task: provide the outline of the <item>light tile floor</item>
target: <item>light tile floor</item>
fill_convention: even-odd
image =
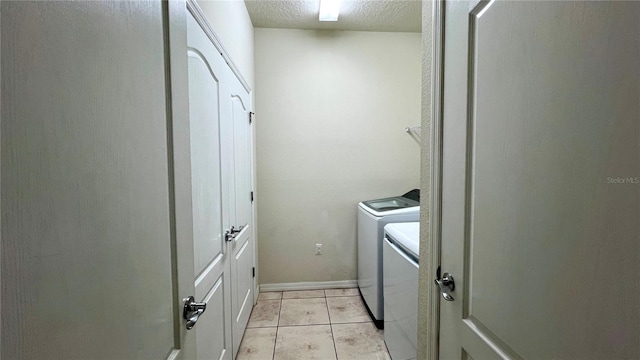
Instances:
[[[383,339],[383,332],[375,327],[370,318],[356,288],[350,289],[335,289],[300,291],[270,292],[260,293],[257,304],[253,310],[236,359],[241,360],[282,360],[286,359],[297,360],[317,359],[326,360],[334,359],[343,360],[353,359],[362,360],[391,360]]]

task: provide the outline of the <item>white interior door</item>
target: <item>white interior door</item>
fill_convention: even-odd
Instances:
[[[120,2],[59,2],[1,1],[2,62],[2,155],[1,159],[2,271],[2,359],[160,359],[176,353],[176,331],[182,324],[175,310],[179,307],[174,298],[175,280],[172,274],[171,216],[167,124],[165,43],[163,37],[163,3],[154,1]]]
[[[229,68],[190,12],[187,16],[187,35],[189,79],[189,102],[193,217],[195,300],[207,303],[207,309],[195,326],[197,354],[198,359],[213,359],[232,358],[231,307],[231,277],[229,255],[224,235],[225,222],[229,221],[225,208],[229,200],[223,198],[223,187],[229,184],[228,174],[222,168],[222,157],[226,155],[221,152],[222,143],[221,122],[223,91],[229,75]]]
[[[640,352],[640,246],[640,80],[640,2],[564,2],[478,1],[445,3],[442,237],[442,272],[449,272],[455,279],[454,301],[441,301],[440,354],[441,359],[490,359],[494,358],[533,359],[637,359]]]
[[[234,199],[232,210],[232,223],[236,228],[241,229],[231,243],[232,251],[231,265],[233,277],[232,282],[233,293],[232,298],[234,353],[238,351],[253,305],[254,293],[253,277],[254,255],[254,248],[251,195],[252,191],[252,151],[250,113],[250,95],[242,86],[240,82],[234,77],[230,83],[227,101],[229,108],[229,129],[233,132],[229,138],[233,140],[229,149],[233,149],[233,187],[230,196]]]

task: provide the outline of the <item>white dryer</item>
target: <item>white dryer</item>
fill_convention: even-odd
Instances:
[[[384,321],[384,339],[392,359],[397,360],[417,359],[418,292],[419,252],[419,222],[391,224],[385,225],[385,238],[383,246],[383,256],[384,270],[383,281],[385,302],[384,307],[385,316]]]
[[[384,235],[384,226],[390,223],[415,222],[419,221],[419,190],[413,190],[401,196],[365,201],[358,204],[358,286],[363,299],[371,317],[378,328],[383,328],[384,322],[383,275],[383,252],[382,247]]]

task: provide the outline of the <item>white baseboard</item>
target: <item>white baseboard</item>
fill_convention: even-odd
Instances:
[[[357,280],[345,280],[341,281],[310,282],[285,283],[265,284],[261,284],[259,287],[260,292],[275,291],[309,290],[316,290],[336,288],[352,288],[357,287]]]

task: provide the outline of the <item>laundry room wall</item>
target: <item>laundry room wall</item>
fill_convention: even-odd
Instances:
[[[323,31],[255,28],[256,118],[259,271],[261,285],[306,282],[356,281],[357,277],[356,222],[358,201],[398,195],[419,186],[420,149],[417,141],[404,131],[406,127],[421,124],[421,34],[341,31]],[[323,244],[323,255],[314,255],[315,243]]]

